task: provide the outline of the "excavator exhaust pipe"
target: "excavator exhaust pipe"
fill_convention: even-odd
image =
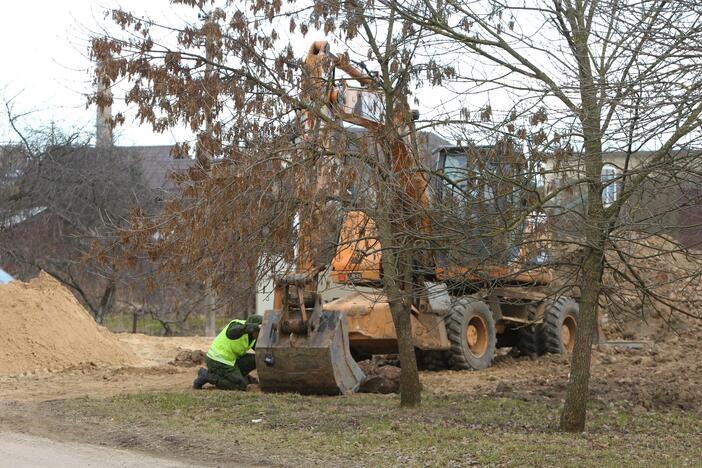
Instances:
[[[256,346],[256,366],[261,388],[264,392],[287,392],[305,394],[334,395],[354,393],[365,379],[365,375],[351,356],[348,337],[348,331],[345,316],[341,312],[321,310],[321,302],[314,310],[309,318],[291,319],[284,309],[265,311]]]

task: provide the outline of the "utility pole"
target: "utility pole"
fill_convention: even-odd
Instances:
[[[206,312],[205,333],[208,336],[215,336],[217,331],[215,319],[216,317],[216,292],[212,286],[212,278],[216,272],[210,271],[206,284],[206,288],[205,292],[206,296],[205,301]],[[212,35],[212,28],[207,27],[205,40],[206,58],[204,81],[203,85],[206,91],[211,78],[213,70],[212,62],[214,58],[214,41]],[[206,122],[205,133],[210,140],[212,137],[212,117],[209,112],[206,117]],[[206,168],[209,172],[212,155],[207,151],[200,151],[201,154],[206,154],[207,164]],[[210,14],[206,19],[206,24],[213,20]],[[212,263],[216,265],[217,261]],[[203,161],[200,162],[204,166]]]
[[[104,63],[100,62],[97,65],[97,100],[95,138],[95,146],[97,151],[103,152],[110,152],[113,146],[112,115],[111,107],[113,99],[112,93],[105,75],[104,68]],[[113,262],[107,276],[107,284],[105,288],[97,311],[96,320],[97,324],[103,324],[105,316],[112,311],[116,295],[117,288],[116,267]]]
[[[98,71],[97,76],[97,90],[96,131],[96,137],[95,144],[96,148],[111,148],[113,145],[113,136],[111,118],[112,93],[105,80],[104,67],[104,63],[98,63],[97,66]]]

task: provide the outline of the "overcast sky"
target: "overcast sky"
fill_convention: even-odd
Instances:
[[[14,97],[14,113],[33,112],[22,120],[25,126],[55,122],[66,128],[81,127],[92,130],[95,120],[95,107],[86,109],[86,94],[91,91],[90,61],[88,55],[88,38],[91,31],[100,31],[105,6],[112,7],[120,6],[137,11],[144,11],[144,5],[149,3],[149,13],[155,15],[161,14],[161,9],[167,2],[128,0],[25,0],[18,2],[3,2],[0,18],[0,42],[2,46],[2,66],[0,70],[0,96],[3,100],[0,128],[0,141],[16,140],[15,135],[8,129],[3,101]],[[116,131],[116,143],[122,145],[145,144],[168,144],[174,141],[173,135],[154,135],[148,127],[141,127],[130,121]]]
[[[0,69],[0,103],[12,98],[14,114],[32,112],[20,122],[25,128],[54,122],[61,128],[82,128],[91,133],[95,127],[95,106],[86,109],[86,95],[92,91],[91,77],[92,65],[88,55],[88,42],[91,34],[113,23],[104,19],[105,8],[121,7],[138,14],[145,14],[166,23],[182,24],[185,19],[184,12],[193,13],[188,7],[174,7],[164,0],[24,0],[20,2],[4,2],[0,19],[0,40],[3,45],[3,65]],[[139,145],[170,144],[190,137],[183,131],[178,134],[154,134],[149,126],[140,126],[129,118],[129,111],[119,100],[123,92],[116,91],[113,112],[125,112],[128,122],[115,130],[115,142],[119,145]],[[450,94],[439,89],[427,87],[417,93],[423,115],[431,114],[443,106],[443,94],[449,95],[446,101],[451,103]],[[16,141],[17,137],[9,127],[3,105],[0,109],[0,142]],[[492,91],[488,96],[494,110],[502,93]],[[303,55],[311,38],[300,40],[299,55]],[[482,105],[473,98],[472,107],[477,108]],[[451,107],[460,108],[460,103],[452,102]]]

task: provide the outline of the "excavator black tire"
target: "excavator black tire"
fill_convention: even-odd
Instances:
[[[540,328],[540,342],[542,354],[547,353],[559,354],[572,351],[574,345],[575,337],[579,315],[579,304],[569,297],[562,296],[555,300],[546,304],[544,315],[544,320]]]
[[[449,353],[449,360],[451,368],[458,370],[480,370],[490,366],[495,355],[496,341],[496,334],[494,318],[488,306],[480,300],[463,298],[455,304],[453,309],[446,319],[447,334],[451,345]]]
[[[539,354],[539,343],[538,330],[536,325],[518,327],[517,334],[517,347],[521,355],[526,356],[535,356]],[[537,303],[527,305],[527,320],[535,320],[536,312]]]

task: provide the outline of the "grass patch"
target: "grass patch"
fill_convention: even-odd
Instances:
[[[674,465],[697,465],[702,458],[702,422],[698,416],[676,412],[655,412],[639,415],[601,408],[591,409],[587,433],[580,435],[561,434],[556,431],[559,408],[543,402],[530,402],[507,398],[444,396],[425,395],[422,408],[413,410],[400,410],[397,397],[359,394],[348,397],[307,397],[296,395],[209,391],[193,392],[153,393],[121,396],[109,399],[81,399],[64,403],[67,410],[99,419],[103,418],[166,432],[184,433],[201,439],[209,444],[240,447],[249,459],[282,464],[377,466],[454,466],[470,464],[515,466],[552,465],[601,466],[640,464],[653,466]]]

